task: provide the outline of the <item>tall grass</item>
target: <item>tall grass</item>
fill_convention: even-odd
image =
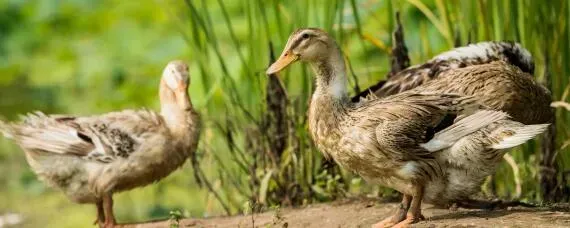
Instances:
[[[272,48],[279,52],[291,32],[300,27],[317,26],[329,31],[337,40],[348,60],[351,86],[355,93],[383,78],[389,72],[390,34],[394,27],[394,12],[400,11],[412,64],[420,63],[438,53],[452,48],[456,45],[486,40],[510,40],[519,42],[533,54],[537,66],[535,74],[538,81],[545,82],[546,71],[551,73],[551,88],[555,100],[567,99],[566,90],[570,77],[569,23],[570,11],[567,0],[554,0],[546,4],[531,0],[487,1],[426,1],[414,0],[400,1],[346,0],[322,1],[315,0],[303,1],[251,0],[239,1],[200,1],[184,0],[184,8],[176,10],[182,33],[191,50],[192,68],[198,73],[204,96],[199,103],[206,118],[206,139],[201,142],[203,178],[213,183],[211,190],[228,209],[228,213],[242,212],[247,207],[246,201],[267,206],[282,204],[298,205],[321,200],[330,200],[343,195],[370,193],[389,194],[389,190],[367,185],[358,178],[328,164],[314,147],[307,133],[306,113],[313,82],[309,71],[299,63],[278,77],[264,75],[264,71],[270,61],[268,54]],[[523,199],[540,200],[539,174],[544,167],[540,167],[539,143],[531,142],[510,152],[516,162],[514,166],[503,164],[493,179],[493,193],[503,197],[515,196],[516,189],[512,167],[520,174]],[[558,143],[569,139],[568,124],[570,113],[557,110]],[[569,148],[557,146],[556,164],[560,171],[566,170],[570,165]]]

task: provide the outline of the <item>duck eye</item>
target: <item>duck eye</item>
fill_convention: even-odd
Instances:
[[[306,33],[302,35],[303,40],[304,39],[308,39],[309,38],[309,34]]]

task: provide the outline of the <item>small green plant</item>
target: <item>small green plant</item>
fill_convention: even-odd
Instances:
[[[180,221],[183,217],[183,215],[181,211],[179,210],[169,211],[169,227],[172,228],[179,228],[180,226]]]

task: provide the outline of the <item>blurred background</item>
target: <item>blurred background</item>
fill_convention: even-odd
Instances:
[[[461,1],[426,0],[318,0],[296,1],[260,0],[164,0],[149,1],[91,0],[46,0],[40,1],[0,0],[0,117],[15,121],[19,114],[36,110],[48,113],[97,114],[121,109],[144,107],[158,109],[158,86],[161,71],[169,60],[182,59],[190,64],[192,76],[190,90],[192,100],[203,116],[205,127],[200,144],[198,170],[188,164],[157,184],[116,195],[115,212],[119,223],[169,218],[173,212],[184,217],[202,217],[255,212],[277,207],[296,206],[348,197],[368,196],[390,198],[396,195],[393,191],[372,185],[324,160],[307,135],[306,110],[312,87],[311,72],[298,63],[278,78],[269,78],[263,73],[270,62],[270,48],[279,54],[291,32],[300,27],[320,27],[334,35],[346,56],[352,94],[374,84],[390,71],[391,34],[395,27],[395,12],[400,12],[411,63],[418,64],[441,52],[469,43],[488,40],[509,40],[519,42],[532,53],[536,64],[535,78],[550,87],[556,101],[568,101],[570,69],[570,8],[568,0],[552,0],[547,3],[529,0],[483,0]],[[561,107],[557,111],[555,143],[545,150],[540,139],[513,150],[494,176],[482,187],[484,195],[535,202],[568,201],[570,183],[566,179],[570,167],[569,130],[570,112]],[[18,227],[89,227],[96,216],[94,206],[72,204],[64,195],[40,182],[29,168],[22,151],[12,143],[2,138],[0,142],[0,228],[7,215],[16,215],[22,220]]]

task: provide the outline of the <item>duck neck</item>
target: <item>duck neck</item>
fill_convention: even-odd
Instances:
[[[334,54],[319,61],[312,62],[311,65],[316,76],[316,88],[311,100],[311,104],[309,110],[309,126],[313,138],[318,145],[327,142],[327,138],[338,137],[338,129],[350,104],[350,100],[348,96],[346,87],[347,81],[345,74],[344,62],[338,48],[336,48]],[[322,149],[325,154],[329,154],[326,150]]]
[[[193,109],[188,92],[183,88],[178,91],[172,91],[167,87],[165,82],[161,82],[160,92],[161,106],[161,115],[164,119],[166,124],[172,133],[178,135],[187,135],[192,133],[195,129],[193,129],[197,123],[197,115]]]
[[[346,87],[347,81],[345,74],[344,60],[337,48],[334,54],[331,56],[320,61],[312,62],[311,65],[316,76],[316,88],[312,98],[309,110],[309,127],[312,137],[320,151],[327,157],[336,159],[335,152],[329,148],[335,148],[341,136],[340,125],[346,113],[348,106],[351,104],[348,96]]]
[[[335,47],[333,53],[328,58],[324,58],[318,61],[312,62],[311,66],[316,77],[316,88],[312,98],[314,102],[321,103],[328,103],[332,105],[331,107],[343,108],[345,106],[349,103],[347,88],[347,81],[344,61],[338,47]]]

